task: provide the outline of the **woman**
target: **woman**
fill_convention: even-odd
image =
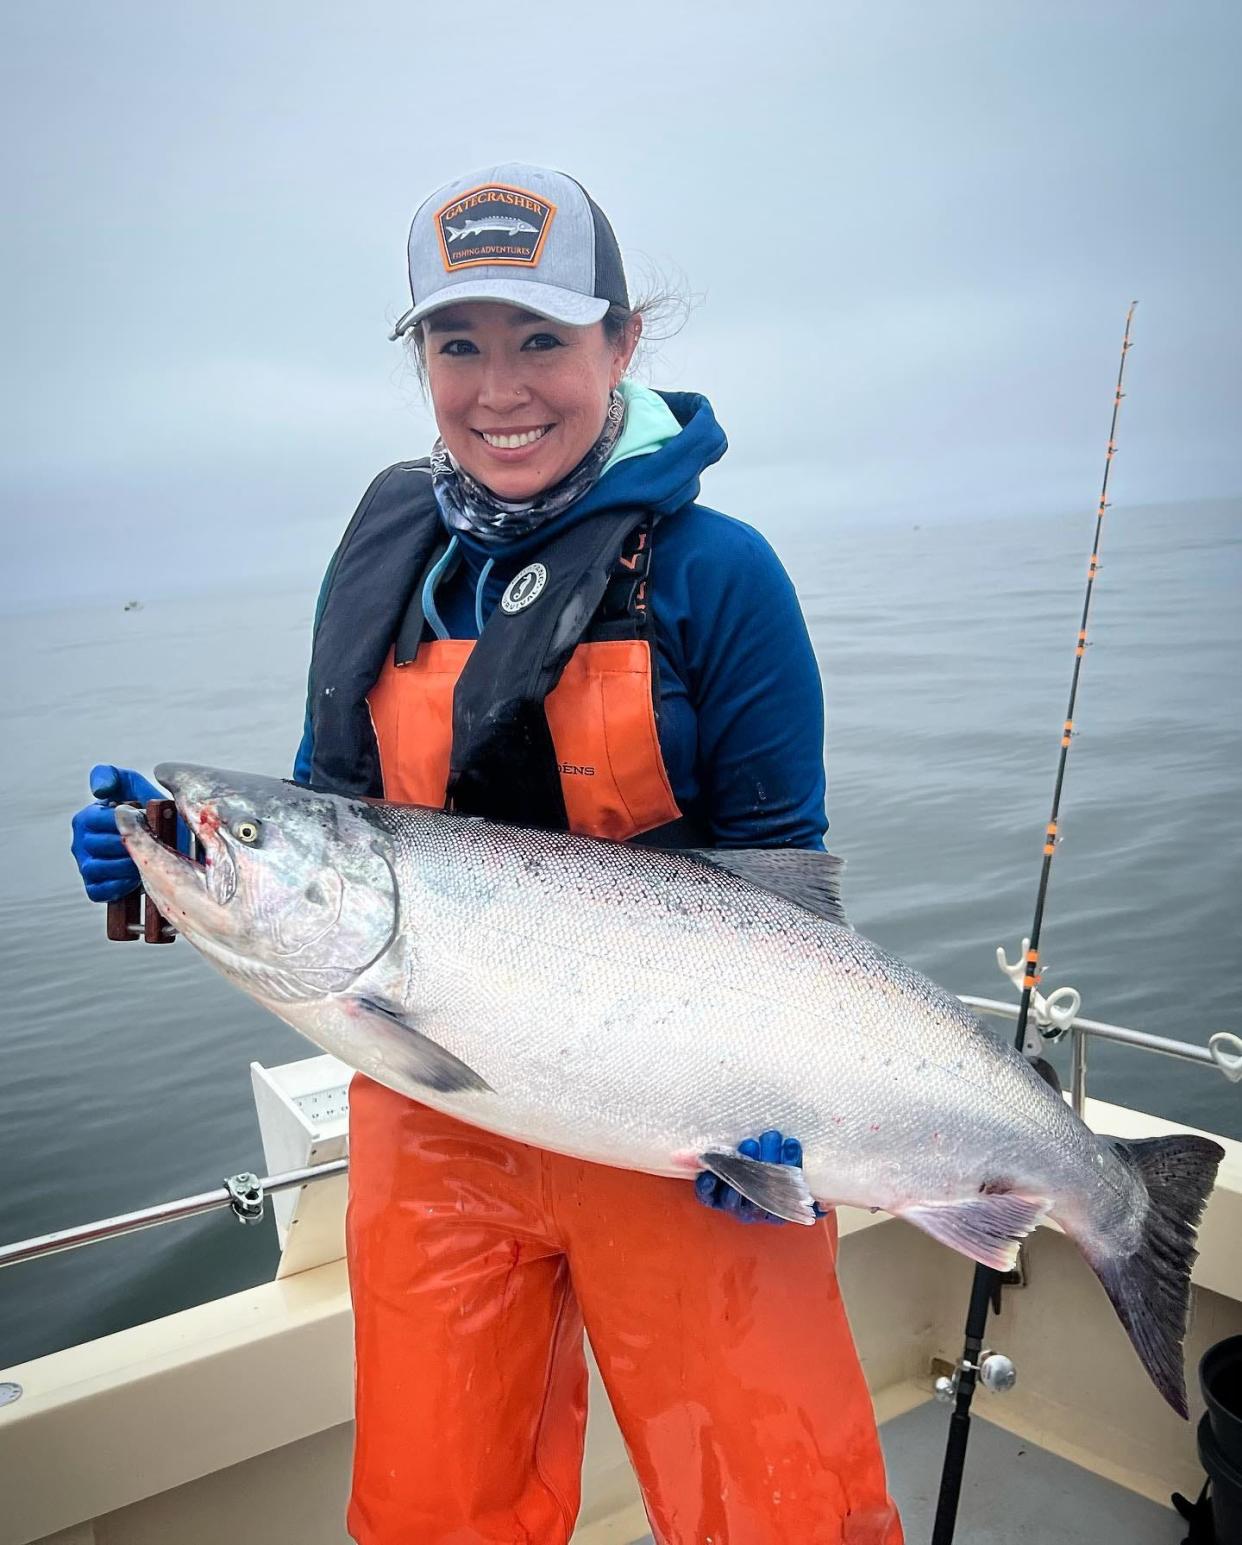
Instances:
[[[754,530],[695,503],[701,474],[727,443],[703,397],[652,392],[624,378],[643,324],[629,302],[617,243],[605,216],[572,178],[512,163],[473,174],[437,191],[415,214],[408,247],[413,306],[393,332],[415,346],[441,435],[429,459],[390,467],[369,488],[330,565],[319,603],[297,780],[342,792],[441,806],[517,823],[661,845],[821,847],[825,826],[820,682],[795,593],[773,553]],[[348,1253],[356,1322],[357,1432],[349,1529],[360,1545],[566,1542],[577,1515],[586,1387],[582,1329],[588,1331],[661,1545],[899,1544],[902,1532],[886,1489],[874,1418],[835,1280],[835,1218],[811,1228],[741,1229],[737,1221],[771,1221],[710,1175],[694,1186],[568,1159],[491,1135],[429,1110],[359,1075],[352,1085]],[[75,847],[90,894],[104,900],[129,883],[109,811],[95,805],[75,818]],[[751,1156],[798,1164],[798,1143],[773,1131],[745,1138]],[[97,768],[96,795],[125,798],[137,774]]]

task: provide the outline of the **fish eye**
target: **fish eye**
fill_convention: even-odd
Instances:
[[[242,820],[235,823],[232,828],[234,835],[242,842],[249,845],[254,845],[258,843],[261,833],[261,828],[258,822],[247,820]]]

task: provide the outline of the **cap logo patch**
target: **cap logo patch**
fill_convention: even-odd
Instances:
[[[453,199],[435,214],[443,264],[447,272],[471,266],[502,264],[533,267],[538,264],[545,239],[557,206],[524,189],[494,184],[481,186]]]

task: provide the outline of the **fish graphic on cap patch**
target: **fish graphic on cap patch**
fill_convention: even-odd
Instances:
[[[498,231],[510,234],[524,232],[538,234],[538,227],[514,217],[496,216],[480,220],[467,222],[459,226],[446,225],[448,242],[453,242],[468,236],[481,234],[490,231]]]

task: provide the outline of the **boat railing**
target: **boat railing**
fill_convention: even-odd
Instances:
[[[229,1178],[215,1189],[75,1227],[0,1246],[0,1267],[74,1248],[218,1210],[231,1209],[240,1222],[252,1224],[263,1220],[264,1202],[268,1196],[347,1173],[349,1159],[343,1158],[263,1178],[245,1171]]]
[[[1073,1108],[1080,1117],[1084,1114],[1086,1093],[1086,1048],[1090,1038],[1105,1040],[1214,1069],[1236,1083],[1242,1077],[1242,1042],[1228,1032],[1217,1032],[1206,1046],[1132,1029],[1079,1016],[1071,1020],[1063,1032],[1071,1047],[1071,1074],[1070,1095]],[[961,1001],[979,1013],[1017,1022],[1018,1004],[969,995],[961,995]],[[1055,1043],[1062,1035],[1050,1036],[1041,1030],[1046,1039]]]

